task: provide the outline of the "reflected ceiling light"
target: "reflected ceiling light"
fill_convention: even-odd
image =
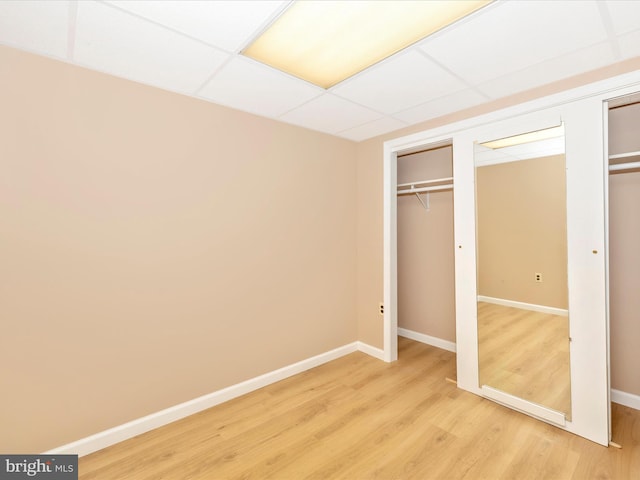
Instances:
[[[564,124],[559,125],[559,126],[509,137],[492,141],[481,143],[482,146],[493,149],[497,149],[548,139],[560,137],[564,135]]]
[[[434,0],[359,1],[306,0],[295,2],[241,53],[246,56],[317,85],[326,89],[386,58],[488,4],[493,0]]]

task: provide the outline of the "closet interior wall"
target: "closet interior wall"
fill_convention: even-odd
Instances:
[[[638,374],[638,352],[640,348],[640,296],[638,292],[640,281],[640,169],[619,172],[611,172],[609,176],[609,274],[610,296],[610,342],[611,388],[640,397],[640,374]],[[609,155],[640,151],[640,102],[615,108],[609,109]],[[640,160],[639,156],[623,160],[636,162]]]
[[[456,341],[455,323],[453,190],[429,191],[428,210],[414,194],[398,195],[397,200],[397,235],[398,301],[398,328],[452,342]],[[431,150],[398,157],[397,168],[399,184],[450,177],[452,176],[452,146],[447,146]],[[427,193],[421,193],[421,197],[426,204]]]

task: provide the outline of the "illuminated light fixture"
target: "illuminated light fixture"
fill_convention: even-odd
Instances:
[[[544,140],[560,137],[564,135],[564,125],[562,124],[558,126],[546,129],[530,132],[492,141],[481,143],[482,146],[493,149],[497,149]]]
[[[246,56],[327,89],[380,61],[396,53],[486,5],[493,0],[450,0],[442,1],[430,0],[362,1],[303,0],[294,3],[241,53]]]

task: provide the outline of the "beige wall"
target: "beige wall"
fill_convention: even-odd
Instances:
[[[640,396],[640,376],[638,372],[640,343],[640,260],[640,180],[640,171],[610,174],[609,181],[610,241],[609,245],[610,263],[610,330],[611,382],[612,388]],[[609,116],[610,150],[612,154],[633,151],[640,151],[640,104],[610,110]]]
[[[357,147],[357,296],[358,334],[359,340],[378,348],[383,348],[383,316],[379,314],[378,306],[383,300],[383,239],[382,190],[383,186],[382,153],[382,142],[373,140],[359,143]]]
[[[0,293],[2,393],[0,403],[0,451],[5,453],[47,450],[312,356],[356,340],[356,144],[350,142],[6,48],[0,46]]]
[[[398,244],[398,326],[420,333],[455,342],[454,252],[453,191],[440,191],[429,193],[429,211],[425,209],[414,194],[398,196],[397,232]],[[452,177],[452,147],[446,147],[398,158],[398,183]]]
[[[566,177],[564,155],[551,156],[484,166],[476,168],[478,271],[478,295],[558,308],[567,309]],[[535,273],[542,274],[542,283],[535,282]]]

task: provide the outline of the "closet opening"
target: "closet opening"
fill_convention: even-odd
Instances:
[[[640,297],[637,293],[637,287],[640,283],[640,250],[638,246],[640,239],[640,137],[638,133],[640,126],[640,93],[629,95],[607,101],[608,149],[608,282],[610,389],[613,418],[622,416],[615,413],[626,408],[640,409],[640,377],[637,372],[637,352],[640,347],[640,325],[638,314],[640,310]],[[612,423],[612,439],[616,441],[616,424]]]
[[[453,213],[453,146],[449,144],[424,148],[417,152],[398,154],[397,230],[398,245],[398,335],[451,351],[455,351],[456,326],[455,305]]]
[[[455,328],[454,237],[453,208],[454,189],[453,168],[453,146],[450,140],[398,152],[396,157],[397,187],[396,197],[397,273],[397,328],[394,335],[406,338],[450,351],[455,352]]]

